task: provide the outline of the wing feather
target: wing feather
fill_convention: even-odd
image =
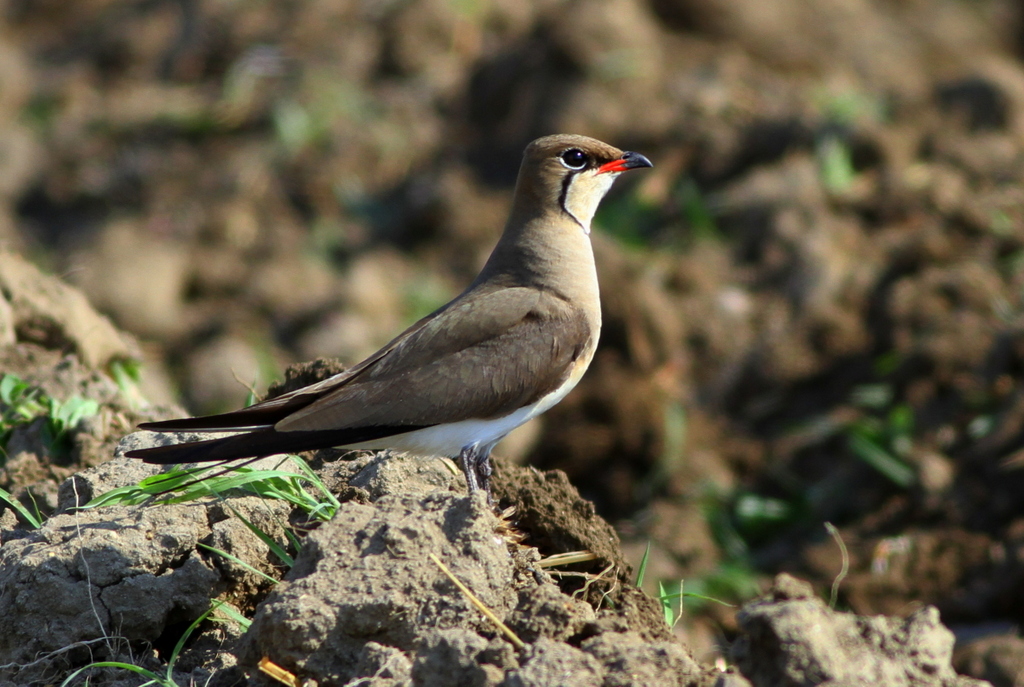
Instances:
[[[504,416],[558,388],[569,375],[576,359],[590,343],[590,327],[581,313],[559,298],[531,289],[505,289],[474,298],[473,303],[454,308],[404,339],[384,357],[345,384],[281,420],[274,428],[282,432],[348,428],[363,426],[428,426],[470,419],[486,419]]]

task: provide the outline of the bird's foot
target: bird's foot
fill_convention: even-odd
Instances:
[[[460,466],[465,476],[467,484],[468,490],[471,494],[480,489],[480,486],[476,470],[476,454],[474,446],[467,446],[462,449],[458,458]]]
[[[490,478],[493,472],[489,457],[489,451],[483,452],[474,444],[463,448],[459,455],[459,463],[465,475],[470,494],[480,490],[484,490],[489,506],[494,504],[490,488]]]
[[[493,468],[490,461],[489,452],[476,455],[475,468],[478,481],[481,487],[486,493],[488,504],[493,506],[494,503],[490,486],[490,478],[493,473]]]

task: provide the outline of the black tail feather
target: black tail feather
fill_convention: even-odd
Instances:
[[[156,464],[165,464],[196,463],[222,461],[259,455],[271,455],[274,451],[254,453],[243,448],[238,439],[243,439],[251,435],[245,434],[195,442],[183,443],[129,451],[124,456],[140,459],[147,463]]]
[[[386,427],[371,427],[351,429],[293,432],[278,432],[271,427],[220,438],[129,451],[125,455],[130,458],[137,458],[152,464],[169,464],[226,461],[242,458],[252,458],[284,453],[292,453],[362,443],[422,428],[417,426]]]
[[[274,399],[242,409],[220,414],[190,418],[184,418],[139,424],[139,429],[164,432],[199,431],[236,431],[253,428],[269,428],[288,415],[312,403],[318,396],[310,394],[296,396],[286,399]]]

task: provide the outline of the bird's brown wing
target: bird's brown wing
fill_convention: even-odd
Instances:
[[[431,426],[475,418],[484,419],[503,416],[537,400],[565,382],[579,356],[590,344],[591,330],[582,313],[558,297],[531,289],[506,288],[485,293],[476,292],[473,299],[453,302],[442,312],[405,333],[386,348],[386,352],[320,398],[282,419],[273,427],[279,432],[299,432],[367,427]]]
[[[560,384],[574,359],[588,342],[591,332],[579,312],[559,298],[532,289],[507,288],[475,293],[473,299],[457,299],[416,323],[365,360],[333,377],[243,409],[210,416],[144,423],[139,428],[163,432],[204,431],[208,432],[268,429],[291,432],[357,427],[369,423],[382,428],[380,437],[396,431],[384,429],[397,421],[398,426],[426,426],[473,417],[484,418],[502,414],[534,400]],[[490,381],[490,388],[472,382],[479,374]]]

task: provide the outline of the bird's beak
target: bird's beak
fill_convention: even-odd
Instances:
[[[654,166],[644,155],[634,152],[628,151],[623,153],[621,158],[604,164],[598,168],[597,173],[621,172],[638,168],[649,168]]]

